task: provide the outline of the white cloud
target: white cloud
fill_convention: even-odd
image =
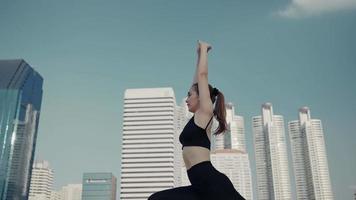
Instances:
[[[319,15],[326,12],[330,12],[342,10],[352,9],[356,9],[356,0],[292,0],[292,2],[283,10],[277,12],[277,14],[284,17],[293,18],[297,18],[315,15]]]

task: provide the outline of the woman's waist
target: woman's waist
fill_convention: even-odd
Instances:
[[[205,158],[203,159],[209,158],[210,160],[210,150],[206,148],[198,146],[188,146],[183,148],[182,153],[183,157],[184,157],[190,160],[191,159],[196,160],[194,159]]]
[[[210,161],[210,152],[208,149],[204,148],[194,148],[188,147],[190,148],[184,147],[182,154],[186,167],[187,170],[196,164],[197,164],[204,161]]]

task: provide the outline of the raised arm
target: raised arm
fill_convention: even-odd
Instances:
[[[211,45],[207,43],[202,41],[198,41],[198,46],[197,50],[198,56],[197,65],[195,75],[193,80],[193,84],[198,82],[199,95],[200,107],[200,111],[201,111],[209,115],[213,113],[213,106],[212,102],[210,98],[210,95],[208,83],[208,63],[207,59],[209,50],[211,49]]]
[[[198,83],[198,75],[201,71],[198,70],[205,67],[203,66],[199,68],[200,67],[198,66],[204,62],[206,67],[206,75],[208,71],[207,66],[207,54],[212,47],[211,46],[211,45],[205,42],[198,40],[197,51],[197,57],[198,55],[197,61],[195,73],[193,78],[193,82],[192,84]],[[204,60],[201,60],[201,48],[203,48],[206,50],[203,50],[204,54],[205,54],[202,59]]]

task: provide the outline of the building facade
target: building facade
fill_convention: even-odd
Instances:
[[[69,184],[61,188],[61,194],[62,200],[81,200],[82,190],[82,184]]]
[[[311,119],[310,110],[307,106],[299,109],[299,120],[291,121],[288,124],[293,162],[294,174],[295,174],[296,190],[297,199],[333,200],[333,196],[328,166],[326,149],[323,130],[321,121],[317,119]]]
[[[51,194],[53,183],[53,179],[54,173],[52,169],[51,169],[48,161],[38,161],[34,163],[32,170],[29,195],[29,200],[38,200],[40,199],[49,200],[51,196]]]
[[[272,106],[269,102],[262,105],[262,115],[253,117],[252,121],[254,138],[257,184],[257,199],[262,200],[286,200],[291,199],[291,190],[289,173],[287,149],[284,128],[284,121],[283,116],[278,115],[274,115]]]
[[[17,200],[27,200],[29,191],[31,173],[36,145],[37,133],[39,122],[42,98],[42,89],[43,79],[40,74],[35,71],[23,60],[0,60],[0,146],[3,148],[0,148],[0,200],[16,199]]]
[[[146,200],[152,193],[177,186],[179,181],[177,179],[180,167],[179,160],[179,141],[177,136],[176,107],[176,102],[174,93],[172,88],[143,88],[141,89],[129,89],[125,91],[124,100],[123,128],[122,145],[120,196],[120,200]]]
[[[82,200],[116,200],[117,182],[117,180],[115,176],[114,177],[112,173],[105,173],[99,172],[101,173],[85,173],[83,174],[82,185]]]

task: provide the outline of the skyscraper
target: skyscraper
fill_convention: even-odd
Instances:
[[[176,132],[175,112],[176,106],[175,96],[172,88],[146,88],[144,89],[129,89],[125,91],[124,102],[124,109],[121,169],[121,184],[120,199],[124,200],[128,199],[133,200],[146,200],[152,193],[176,186],[178,182],[176,178],[178,170],[180,170],[179,160],[179,141]]]
[[[50,167],[48,161],[38,161],[34,163],[32,171],[31,178],[29,196],[29,200],[36,200],[40,199],[49,200],[51,196],[51,192],[53,183],[53,171]]]
[[[304,199],[329,200],[333,199],[333,196],[330,179],[323,130],[321,121],[317,119],[311,119],[309,107],[304,107],[299,109],[299,120],[291,121],[288,124],[290,137],[294,171],[296,183],[296,187],[297,199]]]
[[[82,198],[82,184],[67,184],[60,189],[62,190],[56,191],[51,191],[51,196],[50,200],[81,200]],[[107,185],[104,185],[104,187],[106,186],[107,188]]]
[[[85,173],[83,174],[82,187],[82,200],[116,200],[117,179],[116,178],[112,173]]]
[[[41,107],[43,78],[35,71],[23,60],[0,60],[0,150],[0,200],[16,199],[20,200],[27,199],[29,190],[31,171],[33,163]]]
[[[211,140],[212,144],[212,150],[231,149],[239,150],[242,151],[246,152],[245,139],[244,118],[241,116],[235,115],[235,108],[233,104],[231,103],[227,103],[226,106],[226,121],[228,126],[228,130],[223,134],[220,134],[216,136],[214,134]],[[218,123],[215,119],[212,128],[212,133],[214,132],[218,125]]]
[[[82,184],[69,184],[67,185],[62,187],[61,191],[60,192],[62,200],[81,200],[82,190]]]
[[[246,152],[245,135],[244,122],[244,118],[241,116],[235,115],[235,108],[233,104],[229,102],[226,106],[226,112],[227,114],[226,119],[229,126],[229,131],[231,131],[227,134],[225,134],[225,143],[224,147],[227,149],[233,149],[241,151]]]
[[[257,198],[259,199],[284,200],[291,199],[290,182],[288,163],[286,142],[285,137],[283,116],[273,114],[272,104],[268,103],[262,104],[262,115],[253,117],[253,128],[255,151],[256,164],[257,182]]]

